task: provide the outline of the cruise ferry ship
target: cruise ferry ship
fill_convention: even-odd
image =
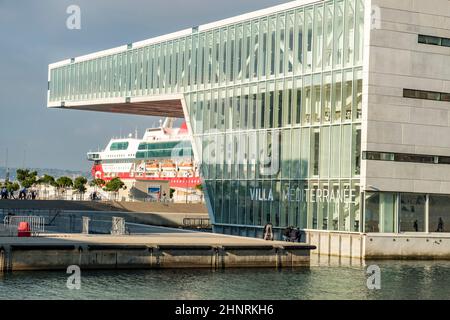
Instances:
[[[178,128],[173,128],[175,119],[171,118],[166,118],[163,124],[161,120],[159,128],[151,128],[147,129],[142,139],[139,139],[130,134],[128,138],[122,139],[111,139],[105,149],[100,152],[89,152],[87,155],[88,160],[93,161],[92,174],[95,179],[102,179],[107,182],[117,177],[126,182],[130,180],[168,180],[171,188],[194,188],[201,183],[198,167],[195,163],[187,127],[185,122]]]

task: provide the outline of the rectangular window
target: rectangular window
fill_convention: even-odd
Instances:
[[[403,97],[407,98],[418,99],[428,100],[441,101],[450,101],[450,93],[445,93],[430,91],[419,90],[409,89],[404,89],[403,92]]]

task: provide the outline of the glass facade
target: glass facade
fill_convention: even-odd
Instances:
[[[291,225],[306,229],[333,230],[363,232],[360,186],[362,99],[362,77],[364,0],[332,0],[298,7],[203,31],[193,30],[190,35],[138,48],[129,47],[126,51],[81,62],[74,62],[50,70],[49,102],[96,100],[120,97],[136,97],[180,93],[184,94],[194,138],[194,143],[214,220],[215,231],[250,236],[259,236],[265,223],[271,222],[277,231]],[[389,208],[380,209],[379,200],[373,199],[374,219],[379,219]],[[409,226],[412,217],[405,213],[405,226]],[[152,152],[142,145],[141,154]],[[391,228],[388,220],[382,228]]]
[[[364,219],[365,225],[364,231],[370,233],[418,233],[450,232],[450,212],[448,209],[450,206],[450,196],[446,195],[421,194],[403,193],[372,192],[366,192],[365,197]]]

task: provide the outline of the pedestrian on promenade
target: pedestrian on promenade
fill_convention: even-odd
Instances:
[[[292,228],[290,235],[290,241],[296,243],[296,242],[300,242],[300,238],[301,234],[300,233],[300,229],[298,228]]]
[[[442,218],[443,217],[440,217],[438,223],[438,227],[436,232],[444,232],[444,222]]]
[[[417,232],[419,231],[418,220],[415,220],[414,223],[413,227],[416,233]]]
[[[272,223],[269,222],[269,223],[265,225],[264,230],[264,234],[263,239],[268,241],[272,241],[274,240],[273,231],[273,227]]]
[[[286,242],[290,241],[292,229],[292,227],[288,227],[283,231],[282,238],[283,236],[283,241],[287,241]]]

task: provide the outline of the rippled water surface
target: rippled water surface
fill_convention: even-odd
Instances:
[[[49,272],[13,273],[0,276],[0,299],[450,299],[450,262],[386,261],[369,261],[364,264],[356,263],[328,263],[315,263],[309,268],[283,270],[267,269],[234,269],[217,271],[207,270],[160,270],[138,271],[90,271],[82,272],[82,286],[80,290],[70,290],[66,288],[67,275],[63,272]],[[378,265],[381,269],[381,290],[373,291],[367,288],[366,269],[368,265]]]

